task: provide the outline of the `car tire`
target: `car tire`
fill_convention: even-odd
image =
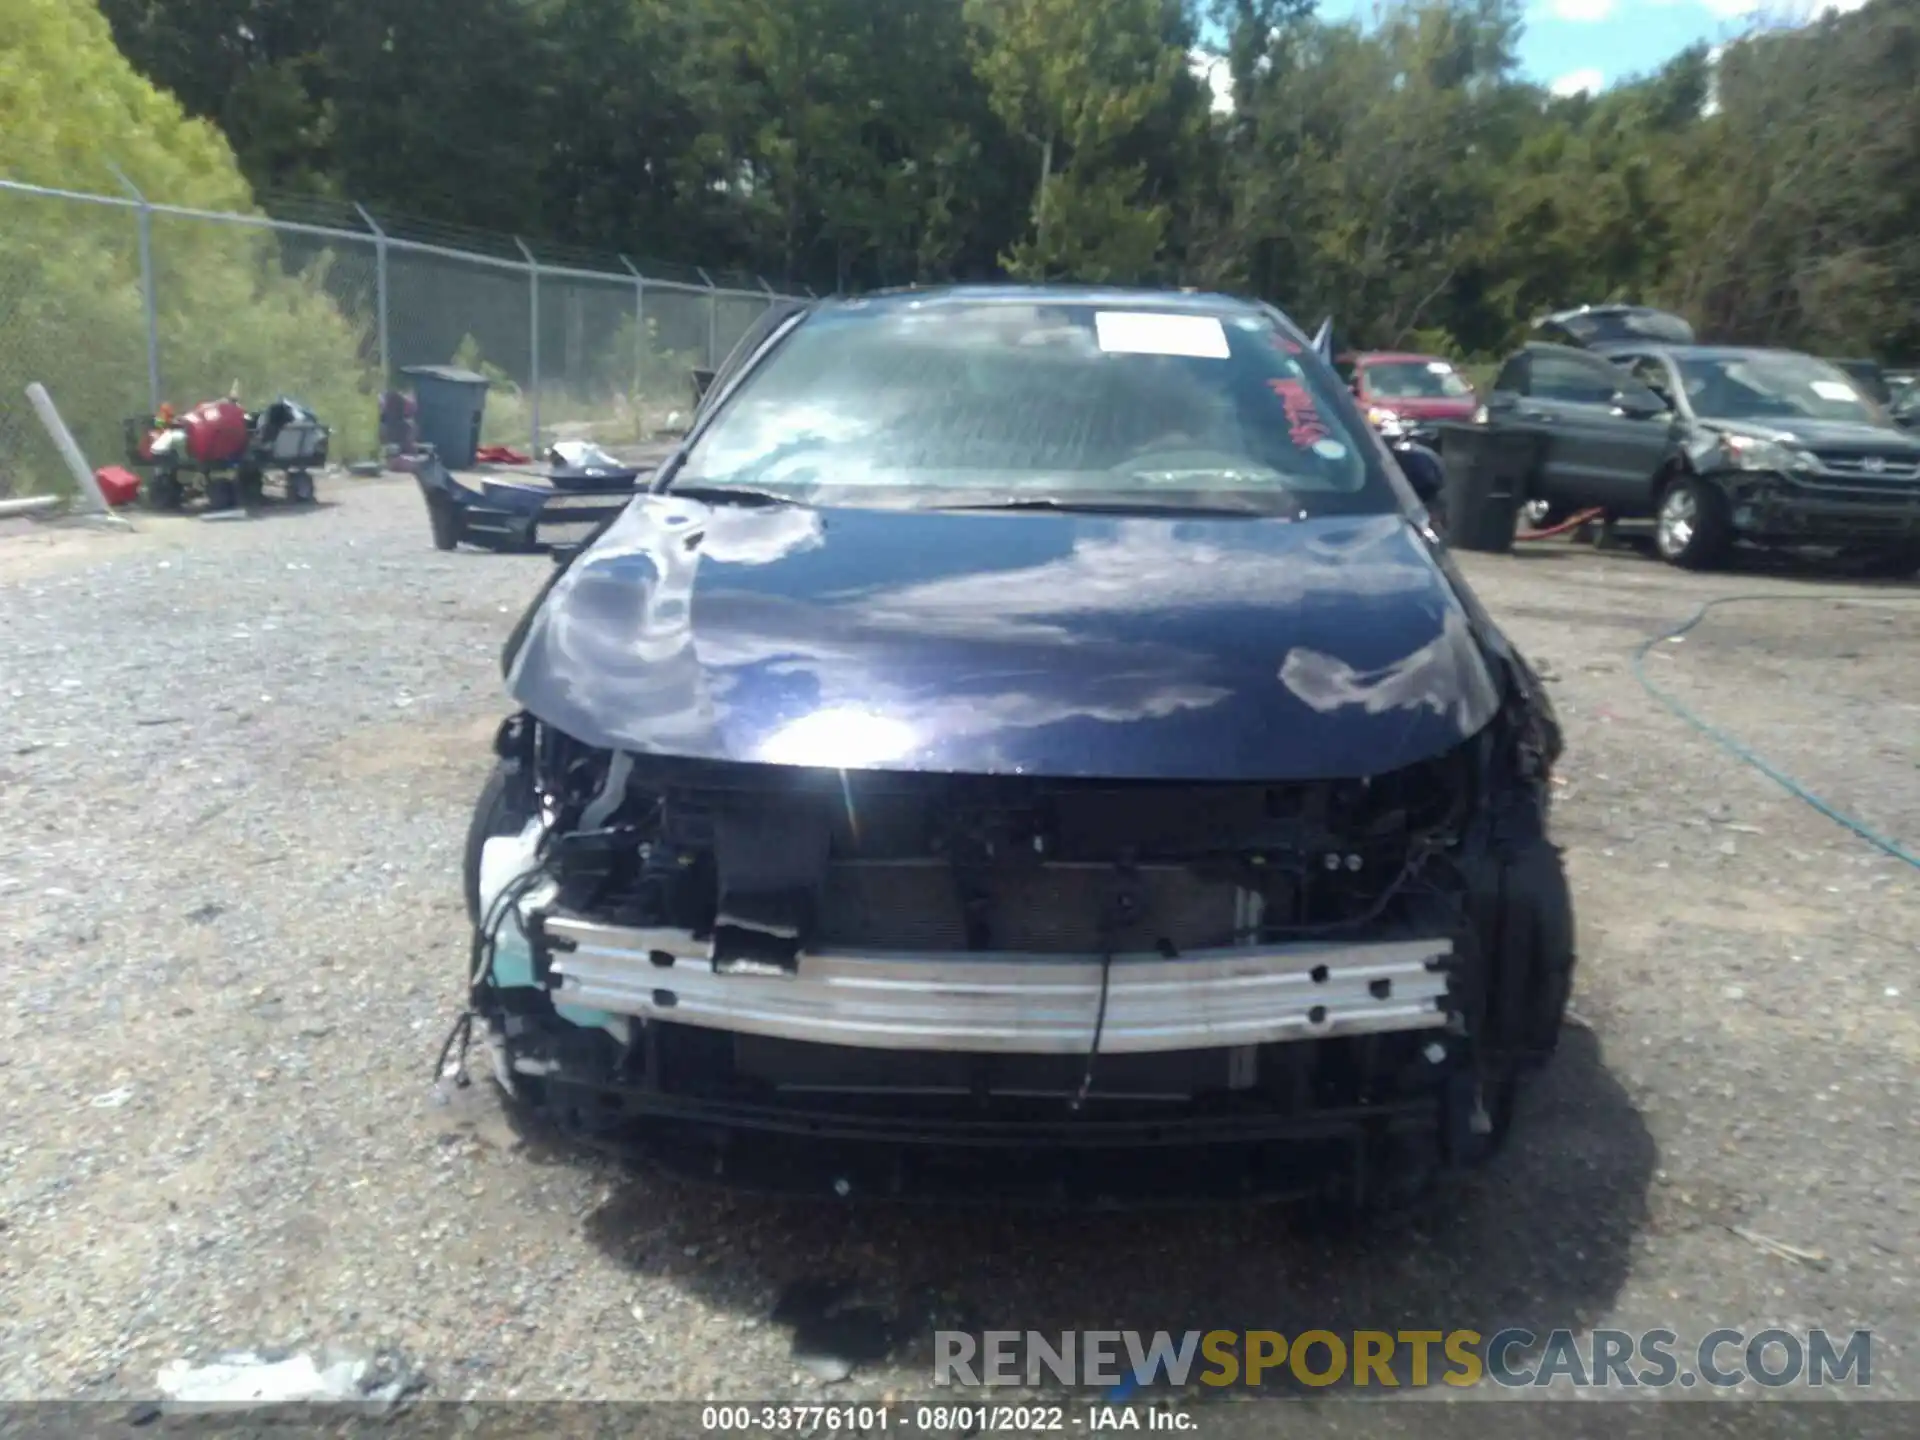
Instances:
[[[1492,1124],[1487,1134],[1470,1135],[1455,1157],[1456,1164],[1472,1169],[1492,1159],[1506,1143],[1525,1076],[1543,1067],[1558,1047],[1577,964],[1575,924],[1570,886],[1561,852],[1542,835],[1511,855],[1475,870],[1474,928],[1485,978],[1485,1012],[1482,1020],[1483,1058],[1477,1078],[1479,1101]],[[1473,1105],[1473,1077],[1462,1077],[1468,1085],[1455,1099],[1467,1114]]]
[[[230,478],[209,479],[206,483],[206,509],[208,513],[229,511],[238,508],[238,488],[235,481]]]
[[[524,812],[513,796],[509,761],[496,761],[478,797],[465,842],[462,877],[464,897],[471,924],[480,925],[480,880],[482,855],[488,839],[517,835],[524,830],[532,815]]]
[[[1684,569],[1705,570],[1721,564],[1730,549],[1733,536],[1731,518],[1725,494],[1717,487],[1690,474],[1675,477],[1659,494],[1655,517],[1655,544],[1658,555],[1669,563]]]
[[[451,501],[443,495],[435,493],[428,496],[427,506],[433,545],[439,551],[452,551],[458,547],[460,536],[460,523],[458,514]]]

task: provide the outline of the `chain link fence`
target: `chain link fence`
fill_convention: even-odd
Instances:
[[[482,441],[541,451],[558,438],[588,438],[617,444],[646,437],[692,404],[692,370],[713,368],[779,294],[755,278],[681,269],[388,220],[354,206],[274,205],[274,215],[213,213],[154,203],[127,184],[124,196],[59,190],[0,180],[0,497],[63,490],[70,480],[23,392],[33,380],[45,384],[93,466],[123,459],[125,422],[169,403],[179,410],[237,389],[249,408],[283,394],[304,402],[334,429],[333,457],[348,462],[378,454],[378,398],[386,388],[404,388],[410,366],[455,364],[490,380]]]

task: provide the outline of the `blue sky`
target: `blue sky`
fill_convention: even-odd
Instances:
[[[1531,0],[1520,50],[1523,69],[1529,78],[1565,93],[1596,90],[1655,69],[1687,46],[1703,41],[1711,45],[1724,43],[1759,23],[1763,12],[1771,23],[1786,23],[1827,10],[1856,10],[1864,0],[1772,0],[1764,6],[1754,0]],[[1348,16],[1370,17],[1376,10],[1375,0],[1321,0],[1320,13],[1330,19]]]

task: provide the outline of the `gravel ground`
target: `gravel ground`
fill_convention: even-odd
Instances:
[[[1631,648],[1714,594],[1755,593],[1801,601],[1727,606],[1647,662],[1660,683],[1839,806],[1911,845],[1920,842],[1920,590],[1849,585],[1802,572],[1688,577],[1641,558],[1564,546],[1462,562],[1486,603],[1548,673],[1570,737],[1559,821],[1581,904],[1580,1022],[1526,1104],[1512,1151],[1433,1214],[1353,1241],[1307,1239],[1262,1212],[1068,1220],[852,1209],[711,1195],[548,1150],[513,1133],[484,1088],[437,1107],[427,1079],[457,1004],[464,942],[458,847],[502,706],[496,650],[544,562],[432,551],[410,481],[336,482],[323,508],[234,526],[144,519],[136,536],[15,527],[1,536],[0,924],[10,1001],[0,1012],[0,1398],[150,1396],[163,1363],[254,1346],[389,1348],[420,1365],[432,1396],[613,1398],[926,1393],[929,1314],[972,1327],[1024,1328],[1669,1327],[1692,1339],[1717,1326],[1874,1326],[1876,1393],[1917,1394],[1920,1016],[1914,874],[1744,767],[1646,698],[1629,673]],[[771,1307],[791,1281],[844,1275],[914,1331],[897,1357],[827,1389],[797,1367]],[[1736,1229],[1824,1256],[1814,1264],[1771,1251]]]

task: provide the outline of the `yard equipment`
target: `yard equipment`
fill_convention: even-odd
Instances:
[[[326,464],[331,431],[300,403],[283,396],[258,412],[245,412],[231,393],[227,399],[204,403],[176,418],[170,406],[163,405],[157,415],[133,416],[124,422],[128,462],[145,473],[141,488],[149,507],[162,511],[179,510],[193,488],[203,493],[209,511],[260,503],[269,474],[279,474],[285,500],[303,505],[316,499],[312,471]]]

